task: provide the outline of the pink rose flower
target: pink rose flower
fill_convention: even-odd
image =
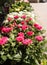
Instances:
[[[10,17],[8,17],[7,20],[10,21],[13,19]]]
[[[17,15],[15,15],[14,18],[17,19],[20,17]]]
[[[33,18],[29,18],[30,22],[32,19]]]
[[[6,42],[7,44],[8,38],[9,37],[4,37],[0,38],[0,45],[4,45]]]
[[[26,15],[24,15],[22,16],[20,17],[24,19],[26,18]]]
[[[21,42],[25,39],[21,36],[17,36],[19,37],[16,37],[16,41],[19,42]]]
[[[41,36],[36,36],[35,39],[39,41],[42,41],[43,39],[43,37]]]
[[[31,36],[35,33],[33,31],[29,31],[28,30],[27,35]]]
[[[27,25],[22,25],[22,30],[25,30],[29,27]]]
[[[17,36],[21,36],[24,37],[24,33],[22,32],[21,32],[17,34],[19,35]]]
[[[30,39],[26,39],[22,41],[23,45],[28,45],[32,44],[32,40]]]
[[[24,25],[25,23],[25,21],[21,21],[21,24]]]
[[[35,23],[34,26],[36,29],[41,30],[42,30],[42,26],[38,25],[40,24]]]
[[[7,27],[3,27],[1,31],[5,33],[9,33],[12,29],[13,28]]]

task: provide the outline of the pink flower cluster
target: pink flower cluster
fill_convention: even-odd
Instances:
[[[17,37],[16,38],[17,43],[18,42],[22,42],[23,45],[28,45],[32,43],[34,43],[32,42],[34,41],[29,38],[27,38],[25,37],[23,32],[19,32]],[[28,24],[26,24],[30,21],[32,21],[32,18],[28,18],[28,20],[26,15],[22,15],[21,18],[22,18],[24,19],[20,22],[22,23],[17,24],[17,27],[22,29],[23,30],[27,30],[29,28]],[[34,26],[37,30],[41,30],[42,28],[43,27],[38,24],[36,23],[35,22]],[[27,31],[26,34],[26,35],[30,36],[34,36],[32,35],[36,34],[32,31]],[[36,36],[35,39],[38,41],[42,41],[43,39],[44,38],[40,36]],[[15,19],[18,19],[19,17],[20,16],[14,16]]]
[[[25,33],[21,32],[19,34],[18,32],[18,37],[16,37],[16,41],[18,42],[22,42],[23,45],[28,45],[33,43],[33,41],[32,40],[27,38],[28,39],[25,39],[24,34]],[[41,36],[35,36],[35,39],[40,42],[41,41],[43,40],[43,37]],[[31,31],[30,31],[28,32],[27,32],[29,36],[31,36],[35,33]]]
[[[4,33],[8,33],[11,32],[13,29],[18,27],[20,29],[22,30],[20,32],[18,32],[18,36],[16,37],[16,40],[17,42],[22,42],[23,45],[29,45],[33,43],[33,41],[32,38],[30,39],[30,37],[32,37],[33,35],[35,35],[35,32],[32,30],[32,26],[31,25],[28,25],[29,22],[32,21],[32,18],[29,17],[29,18],[26,15],[23,15],[21,17],[17,15],[14,16],[14,19],[12,23],[10,22],[12,20],[12,18],[8,17],[8,21],[9,21],[8,23],[10,22],[11,24],[10,24],[10,27],[0,27],[0,31]],[[0,45],[2,45],[6,43],[8,39],[7,37],[3,37],[0,39]],[[41,31],[42,30],[42,26],[40,26],[39,24],[36,23],[35,24],[33,24],[34,28],[36,28],[36,29]],[[43,40],[43,37],[38,35],[38,36],[34,36],[37,41],[39,41],[39,42]],[[20,21],[20,23],[19,22],[17,23],[17,20],[19,17],[22,18],[22,21]],[[26,38],[26,34],[27,36],[30,36],[29,38]],[[28,30],[25,32],[25,30]],[[29,27],[31,27],[29,28]],[[31,30],[30,29],[31,29]],[[21,32],[22,31],[22,32]],[[23,31],[24,31],[24,32]]]
[[[39,41],[42,41],[43,39],[43,37],[41,36],[36,36],[35,39]]]
[[[19,35],[17,36],[21,36],[24,37],[24,33],[22,32],[21,32],[17,34]]]
[[[27,35],[31,36],[35,33],[33,31],[29,31],[28,30]]]
[[[22,25],[22,30],[25,30],[29,27],[27,25]]]
[[[24,39],[24,34],[25,33],[21,32],[19,34],[18,32],[18,37],[16,37],[16,41],[21,42],[22,42],[23,45],[27,45],[32,44],[32,40],[30,39]]]
[[[42,30],[42,26],[38,25],[40,24],[35,23],[34,26],[36,29],[41,30]]]
[[[21,21],[21,24],[24,25],[25,23],[25,21]]]
[[[23,45],[29,45],[33,43],[31,39],[26,39],[22,41]]]
[[[24,19],[26,18],[26,15],[24,15],[22,16],[20,17]]]
[[[4,37],[0,38],[0,45],[4,45],[6,42],[7,44],[8,38],[9,37]]]
[[[21,42],[25,39],[21,36],[17,36],[19,37],[16,37],[16,40],[19,42]]]
[[[10,21],[13,19],[10,17],[8,17],[7,20]]]
[[[13,28],[7,27],[2,27],[1,31],[5,33],[9,33],[12,29]]]
[[[17,24],[16,22],[19,17],[20,19],[20,16],[16,15],[15,14],[14,19],[13,23],[15,23],[10,26],[13,27],[18,26],[16,27],[23,29],[21,30],[25,30],[29,28],[28,27],[27,23],[32,20],[32,18],[26,19],[28,17],[26,15],[22,15],[21,18],[23,18],[23,22],[22,20],[21,23]],[[10,17],[8,17],[8,21],[12,21],[12,18]]]
[[[18,19],[20,17],[17,15],[13,17],[16,19]]]
[[[22,42],[24,39],[24,33],[20,32],[19,34],[18,32],[18,37],[16,37],[16,39],[18,42]]]
[[[17,27],[22,29],[23,30],[24,30],[28,29],[28,25],[23,24],[25,25],[18,24]]]

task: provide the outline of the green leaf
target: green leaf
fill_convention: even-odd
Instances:
[[[14,34],[11,33],[10,36],[11,39],[14,40]]]
[[[18,59],[19,58],[21,58],[20,54],[17,54],[13,56]]]
[[[47,65],[47,59],[43,59],[41,65]]]
[[[34,58],[36,65],[40,65],[37,59],[35,59]]]
[[[12,59],[12,56],[9,54],[7,54],[7,57],[10,59]]]
[[[1,56],[2,60],[6,61],[7,57],[8,56],[3,55]]]
[[[21,59],[21,55],[19,53],[15,55],[14,56],[14,60],[18,61],[18,63]]]

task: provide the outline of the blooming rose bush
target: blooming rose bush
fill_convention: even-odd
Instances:
[[[21,65],[27,65],[25,64],[30,65],[40,65],[41,61],[43,58],[43,47],[45,43],[45,37],[43,35],[43,29],[41,25],[36,22],[34,18],[36,17],[31,13],[33,12],[22,11],[18,13],[17,12],[13,12],[8,14],[6,20],[4,20],[4,21],[0,27],[0,63],[2,63],[6,61],[8,59],[15,61],[17,63],[21,63]]]

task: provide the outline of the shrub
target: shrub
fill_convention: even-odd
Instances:
[[[17,12],[13,12],[7,15],[7,16],[6,20],[5,20],[0,28],[0,63],[2,63],[6,61],[8,59],[13,60],[13,61],[21,63],[21,65],[27,65],[25,64],[30,65],[39,65],[40,64],[42,59],[43,59],[43,48],[45,44],[45,37],[43,37],[43,30],[42,26],[35,22],[35,18],[34,20],[33,15],[31,12],[24,11],[26,12],[22,11],[18,13]]]

